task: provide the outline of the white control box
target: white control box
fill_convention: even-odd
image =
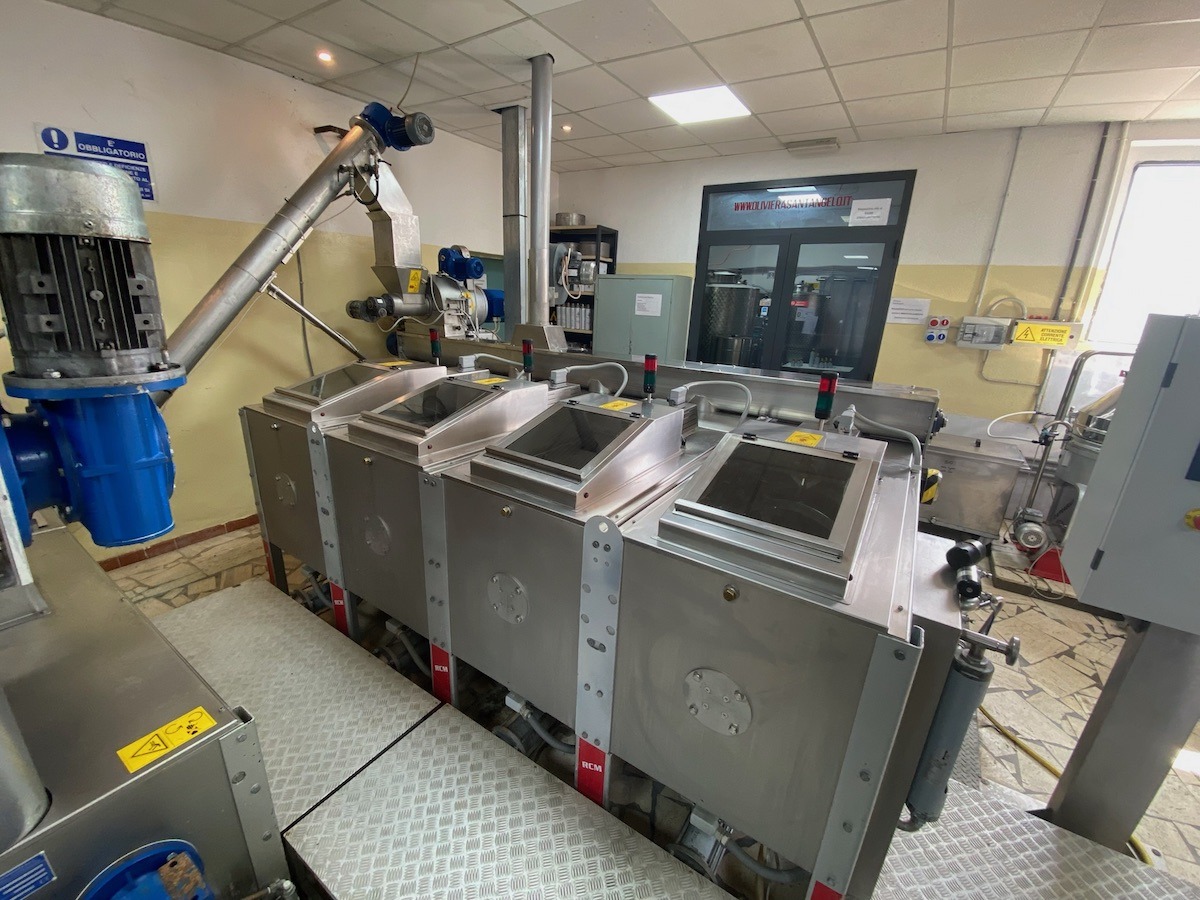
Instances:
[[[1013,320],[997,317],[969,316],[963,318],[958,331],[957,346],[983,350],[1002,350],[1007,343],[1009,329]]]
[[[1200,631],[1200,460],[1200,317],[1150,316],[1092,476],[1065,539],[1063,562],[1072,583],[1084,603],[1195,634]]]

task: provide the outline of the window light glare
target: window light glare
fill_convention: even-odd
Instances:
[[[854,260],[867,259],[870,257],[867,255],[844,255],[844,259]]]
[[[1173,766],[1176,770],[1187,772],[1194,774],[1200,774],[1200,752],[1186,749],[1180,749],[1177,755]]]
[[[727,86],[721,86],[673,93],[649,97],[650,101],[681,124],[686,124],[748,116],[750,112]]]
[[[333,60],[333,54],[327,50],[322,50],[317,53],[318,60],[325,63],[331,63]]]
[[[781,187],[766,189],[771,193],[790,193],[813,192],[817,192],[817,188],[810,185],[803,186]]]

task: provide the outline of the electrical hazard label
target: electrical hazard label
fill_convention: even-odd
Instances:
[[[422,277],[422,271],[418,269],[414,269],[409,272],[408,287],[408,293],[417,293],[420,289]]]
[[[786,443],[811,447],[815,447],[821,443],[822,436],[814,433],[798,430],[789,435],[785,440]]]
[[[492,377],[479,380],[474,383],[484,385],[493,385],[507,382],[509,379],[502,377]]]
[[[600,408],[615,411],[621,411],[638,405],[636,401],[624,400],[618,399],[601,404]]]
[[[117,755],[130,773],[135,772],[217,725],[215,719],[202,707],[198,707],[191,711],[118,750]]]
[[[390,368],[404,367],[412,364],[411,360],[389,360],[387,361],[379,362],[378,365]]]
[[[1073,338],[1073,329],[1072,325],[1052,324],[1048,323],[1044,324],[1025,321],[1019,322],[1013,333],[1012,342],[1059,347],[1067,347]]]

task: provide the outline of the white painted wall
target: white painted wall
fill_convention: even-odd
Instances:
[[[1005,194],[1005,186],[1019,138],[1016,129],[997,130],[846,144],[835,153],[801,157],[780,152],[560,174],[558,208],[582,211],[593,220],[620,229],[620,261],[635,263],[694,263],[698,237],[702,189],[706,185],[784,178],[915,169],[917,177],[900,263],[911,265],[979,265],[985,261]],[[994,261],[997,265],[1061,266],[1066,264],[1091,172],[1102,126],[1076,125],[1026,129],[1022,135],[1002,226],[997,237]]]
[[[147,142],[159,199],[146,207],[154,211],[258,223],[266,222],[325,155],[332,141],[312,135],[312,128],[324,124],[345,125],[363,106],[352,99],[214,51],[43,0],[0,0],[0,128],[0,151],[36,151],[35,121]],[[444,132],[430,147],[386,154],[420,218],[424,244],[462,243],[481,252],[501,252],[500,153]],[[329,230],[369,235],[368,218],[355,210],[328,222]]]

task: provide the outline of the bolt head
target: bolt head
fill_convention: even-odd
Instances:
[[[741,595],[737,587],[733,585],[727,585],[724,589],[722,595],[725,600],[729,602],[735,601]]]
[[[852,822],[846,821],[842,823],[842,828],[844,832],[849,833],[853,832],[853,827]]]
[[[694,680],[698,682],[702,680],[703,677],[701,672],[695,672],[693,675]]]
[[[734,694],[735,699],[739,701],[744,701],[745,697],[744,693],[740,691],[735,691]]]
[[[695,704],[690,704],[688,708],[690,713],[694,716],[698,715],[699,709]]]
[[[869,771],[864,769],[860,771],[859,776],[861,780],[865,782],[869,782],[871,777]]]
[[[731,723],[728,730],[731,734],[736,735],[738,734],[740,730],[738,725],[735,723]]]
[[[513,512],[511,506],[504,506],[501,510],[501,515],[506,518],[511,517]]]

